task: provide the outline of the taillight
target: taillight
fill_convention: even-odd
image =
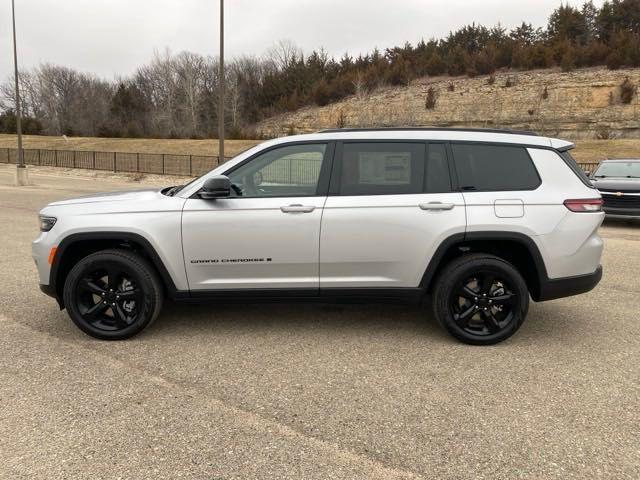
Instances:
[[[572,212],[600,212],[602,209],[603,202],[601,198],[595,199],[569,199],[564,201],[564,205]]]

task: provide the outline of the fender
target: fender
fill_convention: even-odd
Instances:
[[[480,232],[469,232],[462,234],[455,234],[445,239],[436,250],[424,274],[420,286],[428,292],[434,279],[434,278],[450,250],[457,245],[461,247],[465,247],[465,242],[482,241],[509,241],[516,242],[526,248],[528,252],[533,260],[536,280],[536,284],[531,292],[532,297],[537,301],[541,299],[540,293],[543,289],[543,286],[550,282],[542,256],[535,242],[527,235],[517,232],[491,231],[482,231]]]
[[[54,257],[49,276],[49,290],[56,293],[56,297],[62,309],[63,306],[60,294],[61,286],[56,285],[61,263],[65,253],[70,247],[79,242],[92,241],[120,241],[124,243],[130,243],[138,245],[142,248],[159,274],[170,298],[180,297],[189,294],[187,293],[178,291],[173,280],[155,249],[148,240],[139,234],[129,232],[111,231],[102,231],[100,232],[89,232],[72,234],[64,238],[58,246]]]
[[[536,243],[527,235],[522,233],[515,232],[489,231],[483,232],[467,232],[465,235],[465,241],[484,240],[506,240],[518,242],[527,248],[533,259],[538,275],[539,281],[548,280],[547,272],[542,255]]]

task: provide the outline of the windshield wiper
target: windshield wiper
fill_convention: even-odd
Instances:
[[[184,186],[185,185],[180,185],[172,187],[166,192],[167,197],[168,196],[173,196],[179,192]]]

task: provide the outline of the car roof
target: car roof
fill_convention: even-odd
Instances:
[[[497,143],[516,144],[531,146],[551,147],[560,150],[567,150],[574,147],[573,143],[563,140],[554,138],[539,136],[531,132],[525,131],[482,129],[436,128],[379,128],[375,129],[335,129],[325,130],[313,133],[277,138],[265,143],[273,145],[295,141],[357,140],[421,140],[444,141],[463,141]]]

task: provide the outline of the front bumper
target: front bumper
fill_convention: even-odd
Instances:
[[[607,218],[636,219],[640,219],[640,208],[619,208],[607,207],[606,205],[602,208]]]
[[[603,272],[602,267],[600,264],[597,269],[592,273],[584,275],[553,279],[548,279],[540,284],[540,294],[536,301],[546,301],[571,296],[587,292],[591,290],[600,282]]]
[[[47,285],[41,284],[39,286],[41,291],[47,295],[53,298],[57,299],[57,295],[55,289],[51,285]]]

